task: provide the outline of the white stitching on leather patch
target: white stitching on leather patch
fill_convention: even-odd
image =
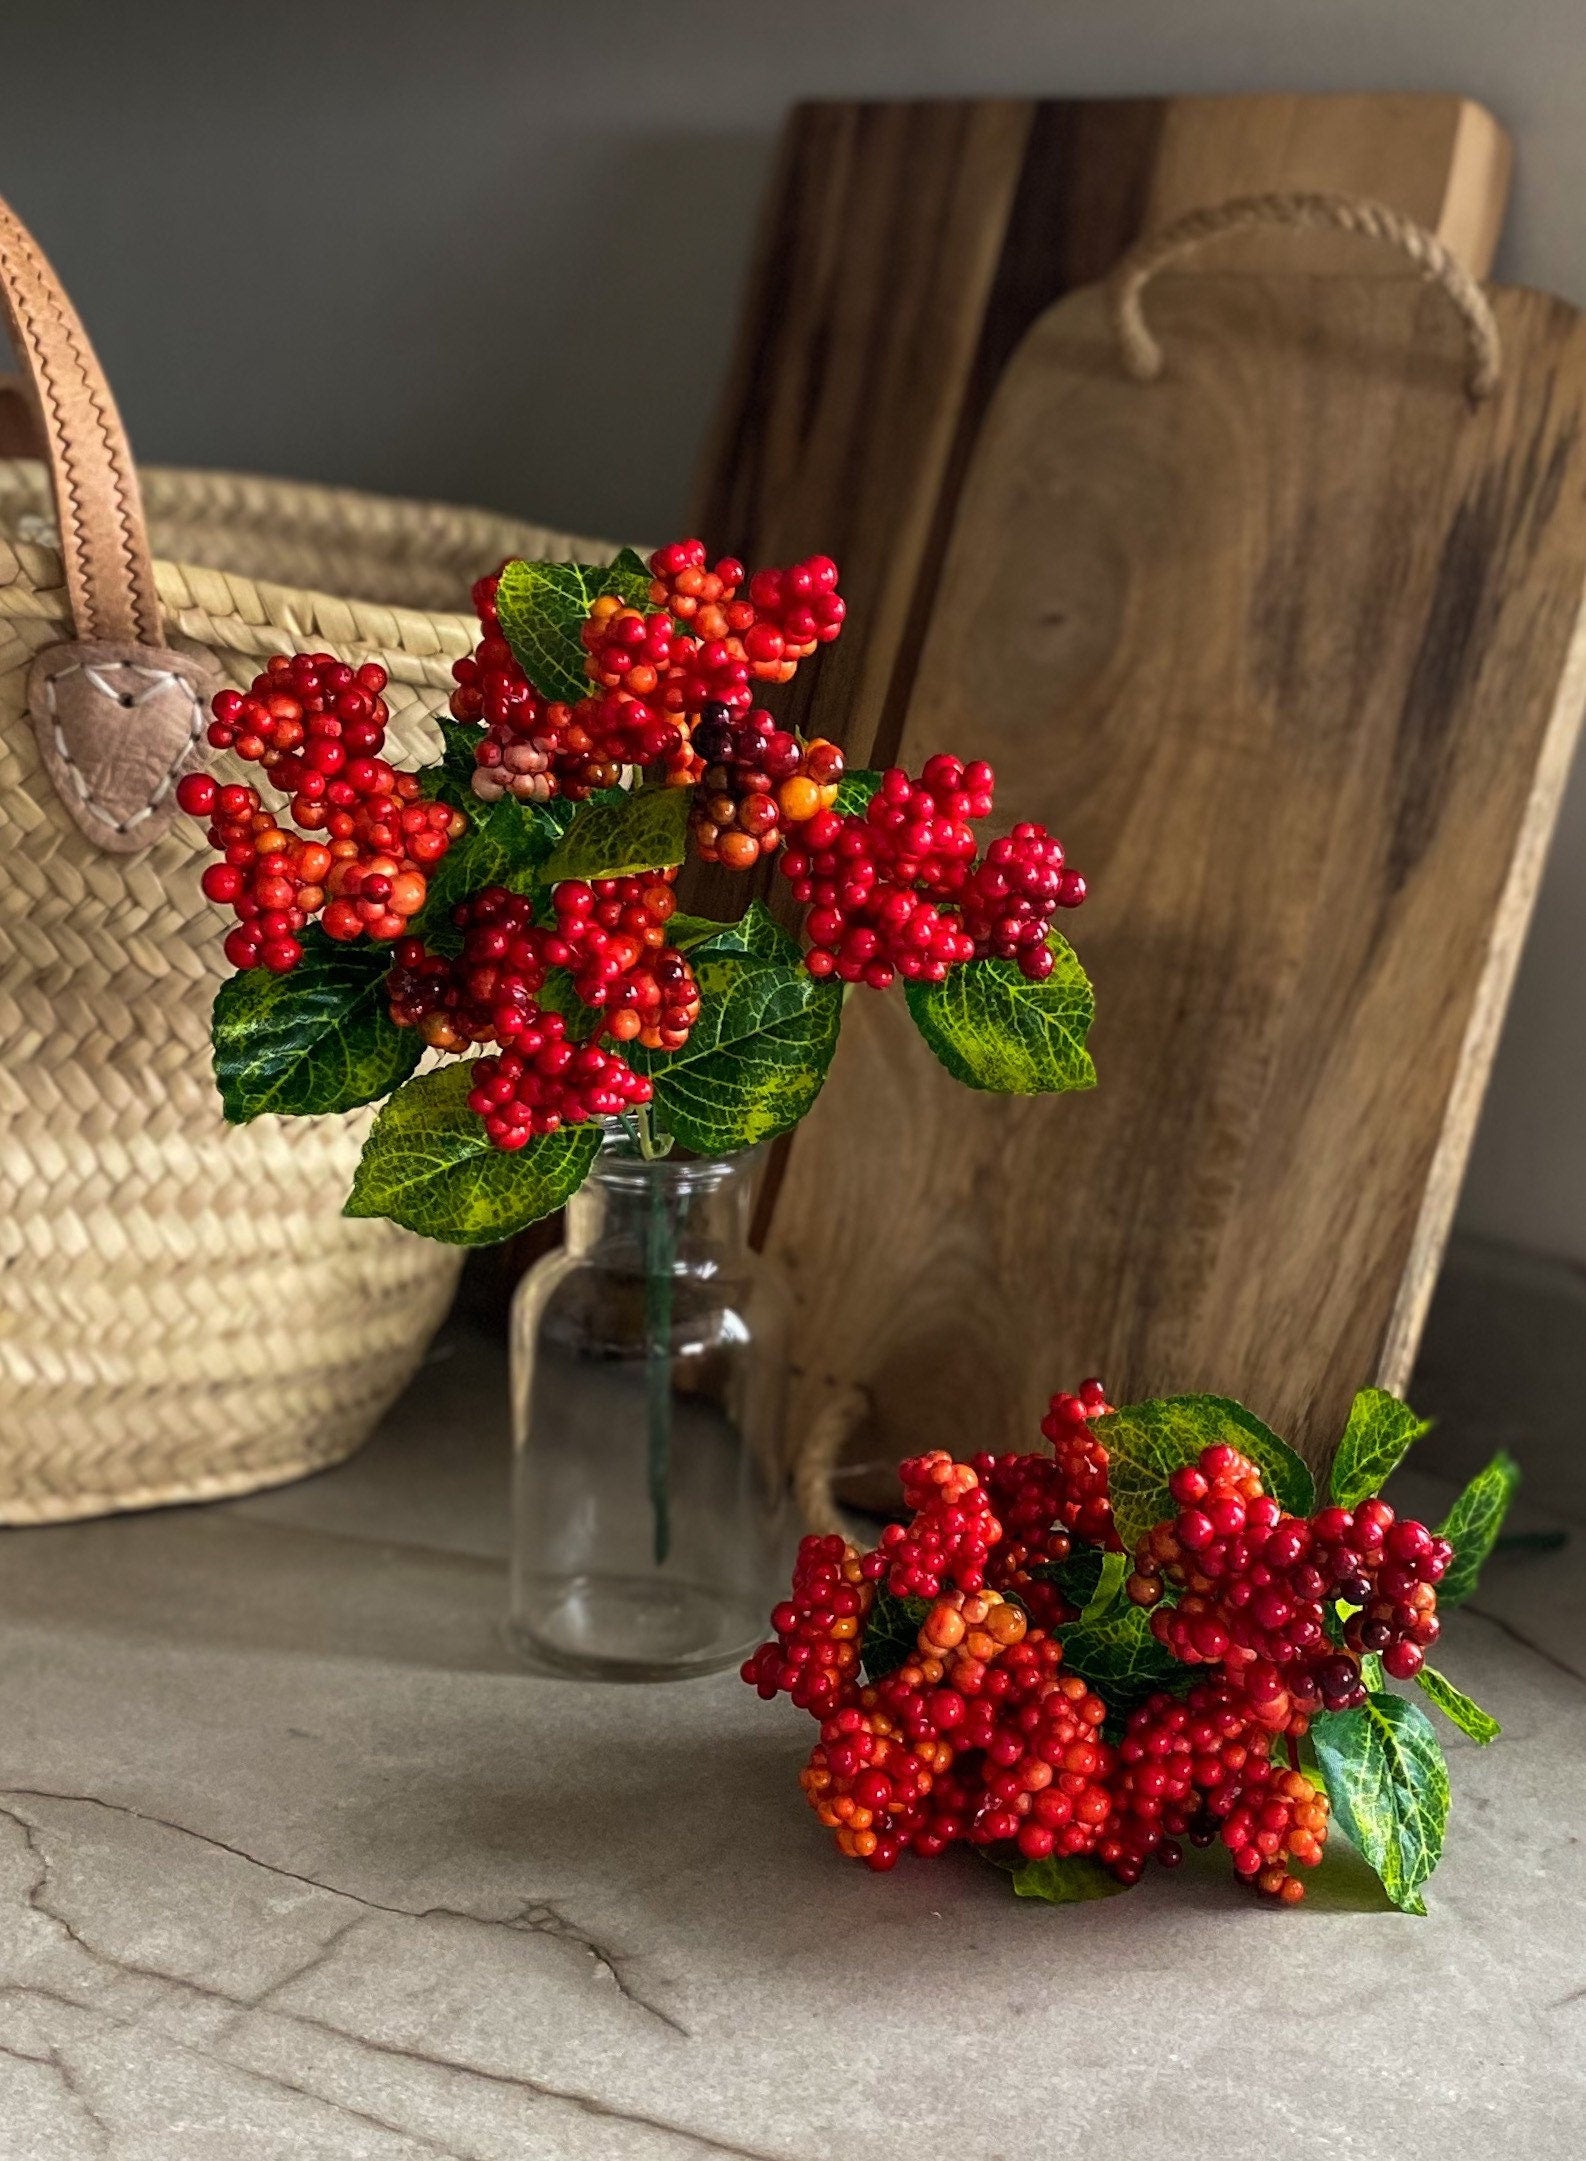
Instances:
[[[57,756],[70,774],[81,803],[90,814],[117,832],[128,832],[155,813],[174,786],[181,766],[200,737],[204,724],[204,701],[178,672],[127,662],[74,663],[44,676],[44,689]],[[82,673],[96,691],[126,709],[141,704],[164,687],[174,684],[185,693],[193,710],[187,738],[149,802],[128,820],[117,820],[94,800],[82,771],[72,757],[57,714],[56,683],[75,673]],[[150,679],[146,687],[135,696],[118,690],[99,671],[111,669]]]

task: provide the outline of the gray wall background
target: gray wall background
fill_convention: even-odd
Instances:
[[[601,9],[540,0],[260,0],[260,4],[38,0],[0,17],[0,189],[34,228],[84,314],[144,460],[250,469],[485,504],[585,531],[660,536],[676,526],[727,348],[757,203],[782,113],[796,97],[1364,89],[1460,90],[1486,101],[1517,138],[1517,180],[1499,273],[1586,302],[1586,9],[1581,0],[1044,0],[679,0]],[[1463,1201],[1465,1227],[1586,1261],[1586,762],[1565,810]]]

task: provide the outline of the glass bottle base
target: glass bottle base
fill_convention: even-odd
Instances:
[[[657,1578],[593,1573],[519,1580],[519,1600],[509,1622],[509,1637],[528,1660],[563,1674],[592,1678],[650,1681],[701,1676],[737,1665],[756,1647],[764,1632],[764,1614],[754,1601],[722,1587]]]

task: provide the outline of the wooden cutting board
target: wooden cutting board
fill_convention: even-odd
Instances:
[[[1147,386],[1124,374],[1100,294],[1079,292],[1044,313],[1004,371],[966,473],[900,735],[905,762],[941,745],[995,760],[1002,817],[1038,816],[1063,836],[1095,896],[1070,926],[1098,991],[1095,1094],[1027,1102],[971,1095],[935,1066],[896,995],[854,997],[829,1085],[793,1145],[770,1239],[797,1284],[802,1419],[829,1382],[860,1381],[875,1406],[861,1455],[1030,1444],[1048,1391],[1100,1372],[1119,1401],[1199,1388],[1237,1395],[1316,1455],[1330,1444],[1359,1385],[1403,1386],[1438,1261],[1586,690],[1586,329],[1561,301],[1522,291],[1495,293],[1505,364],[1496,396],[1477,407],[1465,396],[1462,329],[1441,292],[1393,277],[1214,275],[1164,277],[1146,296],[1168,373]]]
[[[791,113],[768,197],[735,353],[696,491],[693,530],[753,562],[780,562],[819,550],[839,559],[851,614],[842,639],[783,694],[790,723],[846,744],[861,765],[895,749],[958,495],[988,402],[1018,340],[1056,298],[1105,276],[1133,240],[1192,209],[1263,189],[1343,190],[1384,200],[1432,231],[1479,277],[1488,273],[1507,196],[1511,146],[1490,114],[1469,100],[1447,95],[1260,96],[1099,100],[1005,100],[806,104]],[[1410,274],[1401,257],[1316,235],[1305,258],[1312,267],[1396,278]],[[1219,269],[1284,269],[1294,259],[1282,239],[1258,235],[1221,244]],[[746,896],[742,877],[696,870],[692,904],[709,914],[737,914]],[[779,906],[786,890],[766,873],[758,885]]]

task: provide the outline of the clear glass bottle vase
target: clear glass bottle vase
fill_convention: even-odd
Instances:
[[[645,1680],[705,1673],[733,1664],[758,1642],[785,1583],[793,1529],[782,1453],[789,1297],[778,1270],[748,1246],[755,1152],[720,1160],[643,1160],[624,1139],[611,1139],[567,1209],[565,1248],[537,1263],[517,1290],[512,1315],[514,1454],[510,1631],[533,1662],[580,1675]]]

